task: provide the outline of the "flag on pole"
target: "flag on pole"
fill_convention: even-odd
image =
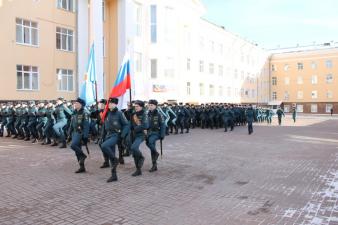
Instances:
[[[95,63],[94,44],[92,44],[91,48],[87,65],[86,73],[84,77],[84,81],[81,88],[80,94],[80,98],[81,98],[86,101],[86,105],[90,105],[95,102],[97,101],[96,96],[96,80]]]
[[[127,105],[128,97],[130,97],[128,92],[126,91],[131,88],[130,61],[129,56],[127,53],[124,57],[120,68],[115,82],[113,87],[110,93],[109,98],[118,98],[119,100],[118,107],[119,109],[123,109],[127,108]],[[103,121],[108,110],[108,104],[107,104],[102,117]]]

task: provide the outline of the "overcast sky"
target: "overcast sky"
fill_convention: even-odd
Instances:
[[[207,11],[204,18],[212,22],[225,27],[229,31],[236,33],[242,37],[256,43],[260,46],[268,49],[275,48],[279,45],[282,47],[290,47],[298,45],[308,45],[316,42],[316,44],[333,41],[338,41],[338,0],[201,0],[205,6]]]

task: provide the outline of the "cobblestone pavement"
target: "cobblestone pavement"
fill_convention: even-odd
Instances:
[[[254,125],[254,134],[249,136],[245,127],[237,127],[234,132],[224,133],[222,129],[214,130],[193,129],[191,133],[182,135],[171,135],[164,140],[164,156],[159,162],[159,171],[151,174],[147,171],[150,167],[150,153],[143,143],[142,148],[146,159],[142,176],[135,178],[130,176],[134,169],[132,158],[126,158],[126,164],[118,167],[119,182],[107,184],[106,180],[109,176],[109,169],[98,169],[102,162],[102,157],[99,149],[95,144],[90,144],[91,158],[85,162],[88,172],[84,174],[74,174],[77,166],[73,152],[69,149],[61,149],[4,138],[0,138],[0,224],[52,224],[59,225],[63,224],[134,225],[205,225],[288,224],[338,224],[338,120],[326,118],[300,118],[295,125],[288,115],[283,126],[276,126],[276,120],[270,127],[265,124]]]

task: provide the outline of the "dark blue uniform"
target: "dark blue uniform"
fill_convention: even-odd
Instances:
[[[143,109],[141,111],[133,113],[132,118],[131,125],[131,129],[133,133],[134,140],[131,146],[131,149],[137,171],[133,174],[133,176],[137,176],[142,174],[141,169],[143,165],[144,161],[144,158],[139,148],[142,142],[146,139],[147,131],[147,130],[149,126],[148,119],[147,115]]]
[[[146,145],[147,145],[151,152],[152,163],[153,165],[149,172],[153,172],[157,170],[157,161],[159,154],[156,150],[156,141],[162,139],[160,140],[164,139],[166,129],[163,117],[162,116],[158,111],[156,108],[155,110],[151,111],[148,112],[148,116],[149,126],[147,133],[147,138]]]
[[[80,166],[80,169],[75,172],[77,173],[85,172],[84,162],[87,157],[83,152],[82,149],[82,142],[86,145],[88,140],[89,130],[89,117],[87,113],[85,111],[83,107],[79,110],[75,110],[71,120],[69,133],[73,134],[72,135],[72,138],[71,149],[74,150],[76,156]]]
[[[109,110],[106,115],[102,128],[102,133],[101,135],[103,142],[100,146],[104,154],[108,156],[111,163],[112,171],[112,177],[107,180],[107,182],[117,181],[116,168],[118,164],[118,159],[116,158],[115,151],[116,146],[120,141],[122,139],[126,137],[129,131],[129,125],[127,120],[123,113],[116,108],[112,109],[114,110]]]

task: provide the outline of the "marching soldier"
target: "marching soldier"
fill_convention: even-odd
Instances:
[[[284,111],[280,108],[282,107],[278,107],[278,109],[276,113],[277,113],[278,117],[278,121],[279,127],[282,123],[282,116],[286,117],[285,116]]]
[[[34,101],[30,101],[29,103],[28,114],[28,123],[27,125],[28,135],[26,135],[26,137],[25,141],[29,141],[31,136],[33,137],[33,143],[35,143],[37,138],[36,124],[37,120],[36,116],[37,114],[37,109]]]
[[[69,115],[72,115],[72,113],[70,109],[66,106],[64,105],[63,100],[65,100],[61,97],[57,99],[57,104],[55,109],[56,119],[56,124],[54,124],[53,128],[55,133],[54,144],[53,142],[52,146],[57,146],[58,144],[57,140],[58,138],[61,143],[60,149],[61,148],[66,148],[66,139],[65,134],[63,129],[67,124],[67,120],[66,113],[69,117]]]
[[[128,122],[126,118],[122,112],[118,110],[117,106],[118,102],[118,98],[110,98],[108,102],[108,111],[104,119],[102,128],[101,139],[102,144],[100,146],[103,153],[109,158],[111,165],[111,177],[106,181],[109,182],[117,181],[116,169],[119,162],[116,156],[115,151],[116,147],[121,139],[126,138],[129,131],[129,127]]]
[[[253,123],[255,116],[255,112],[251,104],[250,104],[248,109],[246,111],[246,118],[248,125],[248,132],[250,136],[253,132]]]
[[[47,121],[46,112],[45,102],[41,101],[40,102],[38,105],[37,117],[37,121],[36,130],[38,135],[37,136],[39,141],[44,140],[43,128],[45,125]],[[33,142],[34,144],[34,139]]]
[[[74,150],[76,157],[80,167],[75,173],[82,173],[86,172],[85,166],[84,163],[87,156],[83,153],[82,148],[82,143],[87,146],[89,131],[89,116],[84,109],[86,103],[83,99],[79,98],[75,101],[74,105],[75,111],[74,109],[74,113],[72,116],[70,126],[69,133],[72,134],[72,138],[71,149]]]
[[[43,133],[45,137],[45,139],[42,145],[47,145],[51,144],[51,140],[54,135],[54,132],[53,127],[55,123],[54,110],[54,106],[52,102],[48,102],[46,110],[46,119],[47,119],[44,127],[43,128]]]
[[[144,158],[139,148],[142,142],[146,139],[148,126],[149,126],[148,119],[144,109],[144,102],[139,100],[138,100],[134,102],[135,107],[135,111],[132,116],[131,127],[131,129],[133,133],[134,140],[131,146],[131,149],[134,159],[136,170],[132,175],[133,176],[138,176],[142,175],[142,173],[141,169],[143,165],[144,161]]]
[[[157,107],[158,103],[156,100],[149,100],[148,105],[149,110],[148,113],[149,128],[148,128],[146,145],[147,145],[151,152],[152,166],[152,168],[148,171],[151,172],[157,171],[157,160],[159,156],[159,154],[156,150],[156,141],[159,140],[163,140],[165,136],[165,125],[164,120]]]

